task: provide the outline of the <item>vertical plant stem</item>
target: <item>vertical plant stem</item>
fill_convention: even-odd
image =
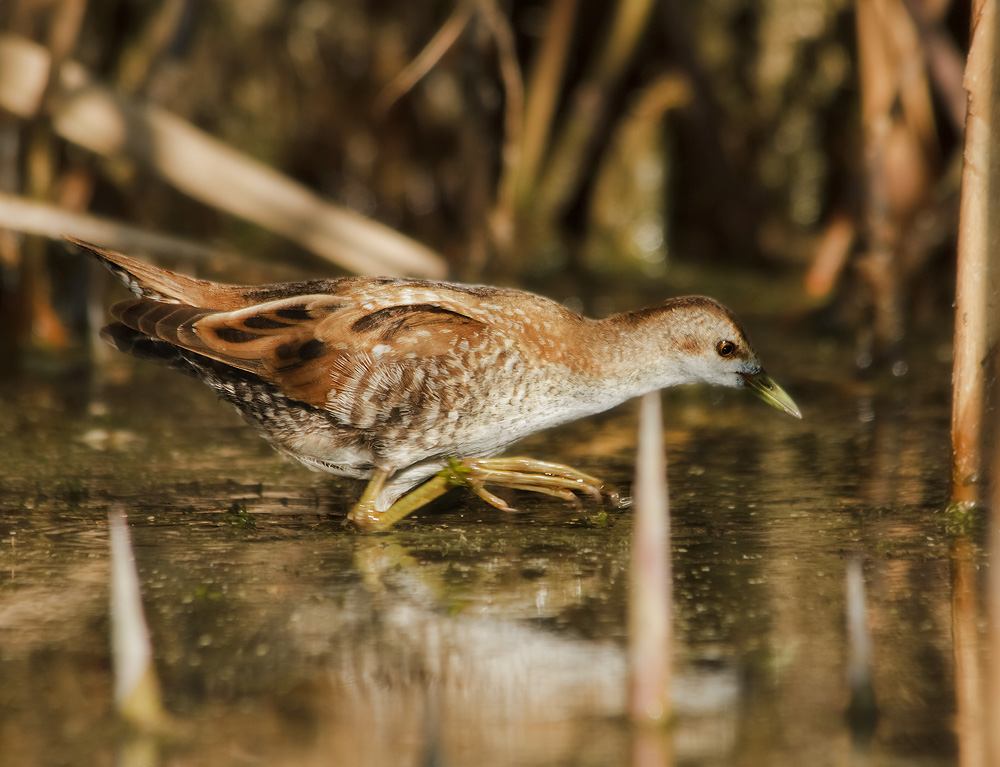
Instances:
[[[563,81],[568,52],[580,0],[555,0],[551,5],[542,44],[531,73],[526,96],[523,128],[518,163],[514,171],[512,184],[518,204],[525,204],[532,197],[540,167],[548,145],[552,122]]]
[[[977,591],[978,552],[975,545],[968,536],[963,534],[956,537],[952,544],[950,553],[952,578],[952,627],[956,705],[955,724],[959,757],[958,764],[962,767],[985,767],[994,764],[987,760],[985,750],[987,735],[985,730],[983,669],[980,661],[981,653]]]
[[[849,713],[852,724],[859,729],[872,729],[878,716],[878,711],[872,676],[872,642],[867,617],[867,602],[861,559],[852,559],[847,563],[846,578],[846,603],[848,648],[847,677],[850,695]]]
[[[153,665],[151,644],[143,610],[139,580],[126,518],[122,511],[110,511],[109,526],[111,557],[111,594],[110,607],[112,630],[112,657],[114,673],[114,696],[117,709],[125,720],[144,729],[155,729],[163,724],[164,717],[158,680]]]
[[[516,189],[523,157],[523,138],[526,131],[524,82],[518,60],[515,34],[507,18],[499,6],[497,0],[479,0],[480,12],[485,23],[489,28],[497,50],[498,64],[505,95],[504,130],[502,153],[502,167],[498,183],[494,208],[490,216],[491,234],[499,254],[506,258],[511,255],[516,238]]]
[[[645,29],[654,4],[652,0],[620,0],[616,5],[610,31],[603,48],[584,79],[577,87],[558,136],[551,144],[552,149],[541,178],[537,201],[542,216],[549,216],[562,208],[577,190],[587,165],[586,159],[601,125],[612,91],[624,74]]]
[[[25,246],[22,280],[24,323],[33,339],[51,347],[63,348],[68,342],[66,330],[53,305],[51,274],[46,256],[46,244],[40,241],[29,241]],[[49,118],[44,109],[31,123],[27,134],[25,172],[28,196],[39,201],[47,201],[52,198],[57,172],[57,141]],[[51,59],[42,101],[47,106],[55,97],[59,68],[70,56],[77,40],[86,6],[86,0],[60,0],[54,6],[49,26],[47,44]]]
[[[953,38],[944,27],[944,17],[949,4],[938,3],[934,6],[925,0],[902,0],[913,19],[921,39],[922,52],[926,58],[930,76],[934,80],[935,89],[942,103],[944,113],[956,132],[962,133],[967,107],[967,95],[962,85],[962,57]]]
[[[996,320],[989,320],[989,314],[996,309],[995,285],[990,286],[991,257],[996,271],[997,227],[1000,223],[1000,153],[992,151],[994,126],[1000,123],[997,114],[1000,103],[995,41],[997,21],[996,0],[974,0],[972,38],[964,82],[969,95],[967,112],[958,244],[951,437],[952,441],[952,502],[964,506],[974,505],[980,500],[982,424],[985,385],[983,365],[989,349],[995,341]]]
[[[411,90],[441,59],[453,46],[467,27],[472,17],[473,5],[471,0],[460,0],[449,17],[424,48],[411,63],[384,88],[375,99],[373,108],[377,115],[384,116],[396,101]]]
[[[864,253],[859,262],[860,272],[867,291],[873,315],[871,329],[859,341],[858,360],[862,367],[870,365],[876,356],[889,352],[889,346],[899,341],[902,335],[902,322],[899,305],[897,250],[899,237],[898,224],[892,215],[889,196],[891,179],[887,178],[887,156],[894,127],[893,109],[899,94],[898,72],[900,61],[898,49],[892,45],[888,27],[892,19],[890,0],[859,0],[856,9],[864,162],[863,227],[866,244]]]
[[[636,477],[633,490],[635,514],[630,569],[629,618],[629,662],[630,676],[629,707],[632,720],[640,724],[667,722],[671,716],[670,694],[672,671],[672,578],[668,496],[660,392],[643,395],[641,402]]]
[[[187,0],[163,0],[163,2],[155,4],[143,28],[139,34],[126,41],[126,46],[122,53],[119,69],[118,88],[124,95],[135,96],[144,91],[155,69],[166,52],[174,38],[188,8]]]
[[[654,3],[649,0],[622,0],[618,5],[609,35],[602,51],[596,71],[598,77],[614,79],[620,76],[634,52],[635,47],[645,28]]]
[[[985,720],[987,764],[1000,764],[1000,481],[995,480],[1000,476],[1000,446],[994,441],[992,448],[992,491],[987,543],[988,563],[986,589],[986,614],[988,625],[986,641],[987,665]],[[1000,435],[1000,393],[995,389],[994,408],[994,433]],[[993,357],[994,376],[1000,374],[1000,358]]]
[[[657,730],[650,728],[637,728],[632,737],[631,763],[629,767],[674,767],[673,752],[672,733],[668,730]]]

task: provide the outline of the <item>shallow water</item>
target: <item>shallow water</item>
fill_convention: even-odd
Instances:
[[[458,490],[386,535],[359,535],[342,525],[353,488],[283,461],[198,383],[148,364],[115,359],[84,373],[26,373],[0,384],[0,760],[4,765],[113,764],[611,765],[639,763],[645,744],[624,722],[626,600],[631,512],[572,507],[547,497],[515,496],[519,513],[505,514]],[[904,377],[858,382],[844,348],[813,342],[802,327],[758,317],[749,325],[770,372],[799,402],[806,419],[800,423],[742,393],[691,388],[665,396],[674,553],[677,721],[670,754],[653,762],[692,765],[956,765],[954,632],[959,623],[979,632],[969,593],[981,557],[974,542],[946,530],[949,351],[946,339],[922,345]],[[128,514],[166,707],[177,720],[170,736],[150,742],[131,741],[112,713],[109,651],[107,510],[112,507]],[[632,402],[609,414],[534,437],[517,452],[573,464],[627,489],[631,480],[637,410]],[[847,721],[845,571],[855,557],[863,560],[879,717],[869,734],[851,728]]]

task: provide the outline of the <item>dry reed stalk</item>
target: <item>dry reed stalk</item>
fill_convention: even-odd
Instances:
[[[562,209],[579,187],[580,181],[587,166],[585,160],[604,118],[610,96],[624,74],[648,24],[650,15],[655,5],[654,0],[619,0],[615,8],[609,32],[602,49],[592,60],[593,64],[575,90],[566,117],[556,138],[550,142],[551,150],[543,172],[535,201],[545,218]]]
[[[210,247],[181,238],[159,233],[89,214],[76,213],[56,205],[37,202],[21,197],[0,192],[0,228],[55,239],[68,235],[123,252],[141,251],[145,253],[191,260],[200,260],[216,262],[233,262],[238,258],[235,252]]]
[[[960,535],[952,542],[951,551],[952,591],[952,630],[956,705],[955,726],[961,767],[986,767],[994,762],[987,761],[985,749],[987,736],[985,729],[984,704],[984,683],[982,672],[977,593],[978,553],[975,545],[967,535]]]
[[[850,698],[848,713],[851,723],[858,729],[872,729],[878,717],[878,709],[873,680],[873,654],[871,634],[867,617],[867,600],[861,559],[852,559],[847,563],[846,576],[846,608],[848,649],[847,676]]]
[[[91,78],[82,66],[68,61],[59,70],[58,104],[50,114],[54,133],[99,155],[124,157],[147,166],[181,191],[198,200],[267,228],[350,270],[364,274],[411,275],[442,279],[447,270],[443,260],[429,249],[383,225],[328,202],[290,178],[198,130],[189,123],[161,109],[125,100]],[[50,60],[45,49],[23,38],[0,34],[0,107],[29,119],[39,114]]]
[[[672,735],[670,731],[660,731],[642,727],[633,733],[632,738],[631,760],[630,767],[670,767],[674,764]]]
[[[68,344],[68,334],[53,304],[51,277],[44,242],[29,241],[23,245],[21,273],[22,313],[21,324],[33,339],[49,347],[62,348]],[[25,189],[30,197],[39,201],[51,200],[56,185],[58,144],[48,120],[37,117],[28,123],[25,138]],[[45,105],[54,103],[58,92],[58,77],[54,70],[69,58],[78,37],[86,4],[85,0],[61,0],[52,8],[46,36],[47,53],[53,64],[43,81],[38,102]]]
[[[628,626],[629,642],[628,652],[630,680],[628,703],[631,719],[638,724],[666,723],[671,717],[672,641],[672,577],[668,495],[660,392],[645,394],[641,399],[636,474],[633,490],[635,512],[630,567],[629,614]]]
[[[140,32],[127,42],[120,58],[119,73],[117,86],[122,95],[135,96],[143,92],[152,77],[157,66],[167,53],[169,47],[174,40],[188,5],[187,0],[164,0],[153,7],[146,22]]]
[[[109,526],[111,557],[111,588],[110,607],[112,630],[112,658],[114,673],[114,700],[118,712],[127,722],[144,730],[162,728],[166,717],[162,704],[159,682],[153,664],[151,643],[142,605],[140,584],[126,518],[122,511],[110,511]]]
[[[896,256],[898,231],[892,218],[886,174],[886,158],[893,128],[892,110],[898,93],[896,51],[886,43],[886,0],[858,0],[856,14],[864,162],[863,167],[864,182],[862,226],[865,238],[864,252],[859,259],[859,270],[873,312],[871,337],[863,336],[859,346],[859,362],[863,367],[870,364],[880,347],[879,341],[886,339],[899,340],[902,334],[902,323],[899,311]]]
[[[517,40],[509,21],[496,0],[479,0],[480,13],[494,41],[498,58],[498,67],[505,95],[504,118],[504,132],[501,158],[502,162],[493,211],[488,216],[490,234],[496,249],[503,257],[510,258],[516,246],[517,234],[515,222],[516,214],[516,184],[522,163],[523,151],[522,142],[526,131],[525,98],[525,86],[517,56]]]
[[[534,198],[540,169],[549,145],[552,123],[562,87],[572,35],[578,11],[579,0],[555,0],[551,5],[541,47],[538,53],[528,81],[520,155],[512,183],[515,196],[519,205],[527,205]]]
[[[863,365],[882,357],[893,363],[893,372],[905,371],[905,365],[897,358],[905,327],[902,295],[906,265],[901,256],[903,236],[920,210],[927,204],[939,149],[927,77],[916,29],[901,0],[857,0],[857,31],[862,125],[864,145],[864,185],[863,232],[867,244],[857,263],[872,315],[869,339],[863,337],[859,358]]]
[[[841,274],[846,266],[857,235],[856,223],[846,211],[841,210],[835,213],[825,228],[815,251],[812,263],[804,281],[805,292],[811,299],[825,299],[832,293]]]
[[[961,53],[952,38],[943,27],[944,16],[947,11],[947,4],[939,3],[935,6],[927,0],[902,0],[917,27],[931,77],[944,107],[944,112],[955,130],[961,134],[965,121],[967,96],[962,84],[963,61]]]
[[[418,82],[432,70],[457,41],[468,25],[472,17],[473,7],[471,0],[460,0],[449,17],[410,64],[382,89],[376,98],[373,107],[376,114],[384,116],[400,98],[413,89]]]
[[[983,366],[990,350],[995,345],[997,328],[996,307],[997,245],[1000,229],[1000,152],[993,151],[995,126],[1000,125],[1000,76],[996,64],[997,0],[975,0],[973,6],[973,30],[964,82],[969,95],[965,132],[965,146],[958,240],[951,435],[952,443],[952,501],[954,505],[967,507],[979,504],[983,464],[982,455],[985,378]]]
[[[986,546],[989,565],[987,569],[985,596],[986,603],[987,633],[986,639],[987,661],[985,724],[987,734],[986,751],[989,764],[1000,765],[1000,482],[994,478],[1000,478],[1000,446],[994,442],[992,449],[992,477],[991,510],[989,516]],[[994,416],[994,434],[1000,434],[1000,390],[995,389]],[[994,357],[994,376],[1000,375],[1000,358]]]

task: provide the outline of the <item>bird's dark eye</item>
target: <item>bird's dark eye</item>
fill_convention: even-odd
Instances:
[[[726,358],[730,357],[735,353],[737,348],[734,342],[728,340],[724,340],[717,343],[716,350],[720,357]]]

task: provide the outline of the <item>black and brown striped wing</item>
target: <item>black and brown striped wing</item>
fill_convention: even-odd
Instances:
[[[403,369],[411,369],[451,351],[463,341],[484,331],[483,324],[455,309],[426,303],[369,309],[340,295],[304,295],[281,299],[234,311],[222,312],[141,298],[119,303],[111,310],[121,324],[157,340],[267,380],[287,396],[320,408],[345,399],[339,393],[354,392],[360,385],[375,399],[390,396],[377,390],[405,385]]]
[[[323,355],[325,345],[316,338],[317,329],[324,319],[344,307],[344,301],[334,296],[310,295],[283,299],[229,312],[221,312],[208,309],[141,298],[119,303],[112,308],[112,313],[121,324],[153,339],[269,380],[289,396],[322,406],[323,393],[318,390],[322,375],[318,365],[305,365],[309,361],[318,362]]]

